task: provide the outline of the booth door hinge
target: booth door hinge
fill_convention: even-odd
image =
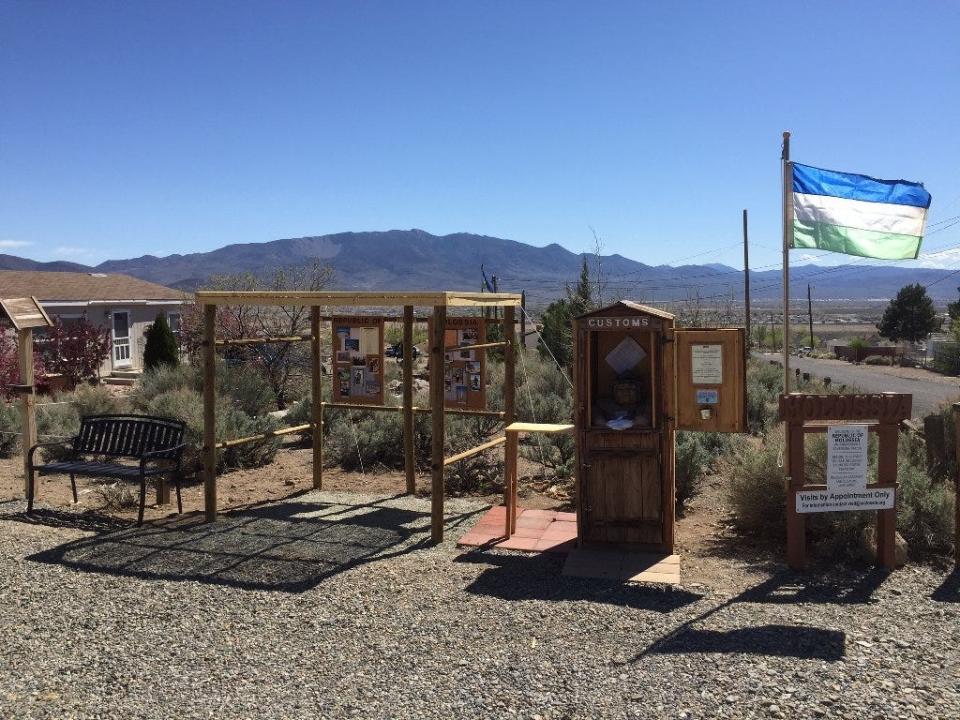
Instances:
[[[663,345],[674,342],[674,336],[668,336],[665,334],[661,334],[660,339],[661,345]]]

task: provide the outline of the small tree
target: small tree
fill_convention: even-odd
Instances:
[[[566,287],[566,297],[552,302],[543,313],[541,335],[543,344],[539,349],[542,356],[553,355],[559,364],[569,368],[572,358],[572,319],[597,307],[594,292],[596,285],[591,282],[588,263],[584,255],[577,285]]]
[[[924,286],[917,283],[901,288],[885,310],[880,323],[876,326],[880,335],[894,342],[904,341],[915,342],[923,340],[932,332],[938,329],[939,325],[933,303]]]
[[[164,365],[175,366],[179,364],[179,351],[177,341],[168,323],[164,312],[158,313],[154,322],[146,331],[146,342],[144,352],[144,366],[146,370],[151,370]]]
[[[46,371],[63,375],[72,386],[98,377],[101,365],[108,358],[110,351],[110,330],[104,326],[93,325],[85,315],[78,320],[65,324],[58,316],[42,344],[42,354]]]

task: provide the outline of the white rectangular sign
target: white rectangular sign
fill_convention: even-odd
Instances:
[[[796,492],[796,512],[803,513],[849,511],[883,510],[892,509],[895,505],[895,488],[873,488],[854,491],[840,492],[834,492],[830,490],[804,490]]]
[[[852,491],[861,491],[866,488],[868,467],[868,428],[864,425],[839,425],[827,427],[827,456],[826,483],[830,492],[837,493]]]
[[[722,385],[722,345],[718,344],[692,345],[692,384],[697,385]]]

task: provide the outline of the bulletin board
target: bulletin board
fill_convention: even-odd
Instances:
[[[384,317],[366,316],[334,316],[332,320],[332,346],[333,400],[353,403],[382,405],[384,397]]]
[[[445,407],[482,410],[486,408],[486,350],[471,350],[464,346],[484,344],[486,327],[483,317],[446,317],[444,347],[449,348],[458,347],[462,349],[445,352],[444,378],[445,382],[444,391]]]

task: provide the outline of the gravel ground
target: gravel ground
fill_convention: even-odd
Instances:
[[[452,544],[484,507],[470,501],[448,501],[448,541],[428,548],[429,503],[419,499],[312,493],[251,509],[207,526],[194,516],[138,529],[51,511],[37,523],[24,522],[19,502],[0,504],[0,717],[112,718],[258,718],[345,717],[410,718],[704,718],[727,717],[958,718],[960,710],[960,580],[929,568],[913,566],[888,576],[874,570],[849,570],[839,578],[756,572],[734,593],[697,585],[673,589],[561,578],[562,557],[461,551]]]

